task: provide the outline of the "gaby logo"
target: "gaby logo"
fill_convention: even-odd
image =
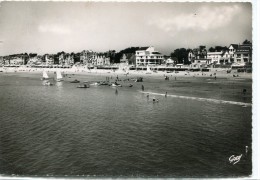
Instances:
[[[232,163],[234,164],[232,165],[234,165],[239,162],[242,156],[242,154],[238,156],[233,155],[229,157],[229,162]]]

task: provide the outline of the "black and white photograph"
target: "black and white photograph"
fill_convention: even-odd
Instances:
[[[241,2],[237,1],[213,2],[141,2],[55,1],[2,1],[0,5],[0,178],[70,178],[74,179],[103,178],[251,178],[253,173],[253,111],[255,107],[253,93],[253,81],[255,42],[253,15],[254,6],[251,1]]]

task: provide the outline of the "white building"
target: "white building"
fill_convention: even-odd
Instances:
[[[225,63],[230,63],[231,61],[231,53],[230,55],[229,51],[225,51],[222,56],[224,64]]]
[[[222,58],[223,52],[221,51],[219,52],[208,52],[207,55],[207,59],[210,59],[210,63],[213,64],[213,63],[216,64],[220,64],[220,60],[222,60]]]
[[[195,59],[193,63],[192,62],[191,67],[198,68],[202,68],[207,67],[211,64],[211,60],[209,59]]]
[[[252,61],[252,45],[239,45],[235,53],[234,54],[234,63],[245,65],[245,63],[248,63]]]
[[[106,65],[110,65],[110,58],[105,56],[106,55],[97,55],[95,59],[93,60],[92,64],[94,65],[101,66]]]
[[[54,60],[52,56],[48,55],[45,55],[45,59],[46,65],[53,65],[54,64]]]
[[[169,58],[167,60],[166,58],[165,64],[168,65],[169,65],[173,66],[175,62],[174,61],[173,59]]]
[[[238,45],[239,44],[229,44],[231,45],[227,48],[229,49],[230,61],[233,61],[235,52],[237,51]]]
[[[135,54],[136,56],[136,66],[140,66],[155,65],[159,65],[161,64],[163,59],[163,55],[157,51],[155,51],[154,47],[150,46],[151,47],[143,47],[138,49]]]
[[[126,54],[123,54],[123,55],[120,60],[120,64],[128,66],[127,65],[129,64]]]

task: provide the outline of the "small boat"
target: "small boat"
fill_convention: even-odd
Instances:
[[[90,88],[90,85],[88,84],[82,84],[78,86],[76,87],[78,88]]]
[[[43,84],[43,85],[48,86],[52,86],[53,84],[49,81],[45,81]]]
[[[80,81],[76,79],[75,80],[70,82],[71,83],[80,83]]]
[[[142,77],[138,77],[135,82],[143,82],[143,78]]]
[[[43,71],[43,75],[41,79],[42,80],[47,80],[52,79],[51,77],[50,79],[46,71]]]
[[[101,84],[99,82],[95,82],[89,85],[99,86]]]
[[[105,82],[101,82],[100,85],[109,85],[109,83],[104,81]]]
[[[62,75],[60,71],[57,71],[56,74],[57,75],[57,79],[55,79],[59,82],[64,80],[63,79]]]

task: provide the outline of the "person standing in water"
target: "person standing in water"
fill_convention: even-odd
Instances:
[[[167,91],[165,94],[165,97],[167,97]]]
[[[144,91],[144,86],[142,84],[142,91]]]

